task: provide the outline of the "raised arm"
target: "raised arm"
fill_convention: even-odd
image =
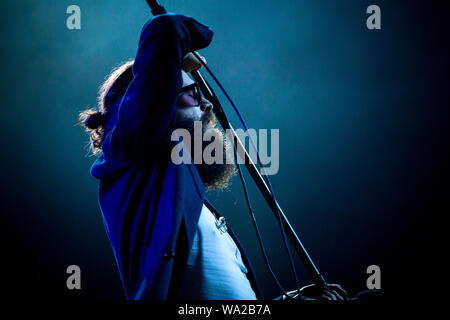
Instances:
[[[182,60],[186,53],[206,47],[211,42],[213,33],[209,28],[186,16],[168,13],[154,18],[145,24],[141,34],[138,50],[133,68],[134,77],[128,88],[119,108],[118,122],[114,128],[106,137],[102,146],[103,152],[109,157],[120,160],[145,161],[155,156],[161,148],[168,144],[175,123],[176,111],[176,101],[182,85],[181,74]]]

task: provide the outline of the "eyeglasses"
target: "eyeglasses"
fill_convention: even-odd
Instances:
[[[193,92],[193,98],[197,100],[198,104],[201,104],[202,100],[201,90],[200,89],[197,83],[193,83],[181,89],[180,95],[181,94],[188,92],[190,90],[194,91]]]

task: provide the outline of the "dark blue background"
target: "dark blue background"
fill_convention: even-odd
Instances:
[[[168,10],[187,14],[210,26],[215,32],[213,44],[201,52],[237,104],[250,128],[280,128],[280,171],[271,179],[280,203],[318,266],[329,282],[339,282],[353,294],[365,288],[367,266],[374,264],[381,266],[382,288],[393,297],[420,293],[426,284],[436,284],[445,269],[440,262],[444,251],[438,251],[437,218],[448,213],[448,61],[446,23],[447,5],[438,1],[195,1],[162,1]],[[1,189],[2,290],[14,297],[104,299],[124,299],[121,283],[97,204],[96,182],[88,173],[93,160],[85,147],[89,139],[77,124],[78,111],[95,105],[97,88],[113,66],[134,56],[141,27],[150,16],[144,1],[66,1],[47,0],[43,1],[1,1],[0,8],[2,78],[0,87]],[[239,181],[236,177],[229,191],[210,193],[210,199],[227,218],[244,245],[254,265],[266,299],[280,295],[265,268],[247,212]],[[276,223],[261,197],[251,184],[251,196],[273,268],[286,288],[294,288]],[[69,291],[65,286],[67,265],[78,264],[82,271],[82,291]],[[369,31],[365,26],[367,5],[377,4],[381,7],[382,30]],[[66,7],[74,3],[81,7],[82,30],[66,29]],[[311,282],[302,266],[297,263],[303,285]]]

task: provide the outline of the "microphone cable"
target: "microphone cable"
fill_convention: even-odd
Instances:
[[[205,68],[217,84],[232,106],[244,128],[247,136],[257,156],[257,162],[260,168],[263,172],[263,178],[267,185],[271,194],[272,204],[277,212],[277,219],[279,223],[281,231],[284,246],[287,252],[290,267],[296,282],[299,297],[301,296],[300,285],[291,252],[288,245],[285,230],[281,218],[281,214],[278,208],[276,199],[268,175],[266,175],[260,159],[259,153],[255,146],[253,141],[248,133],[248,129],[240,113],[232,100],[226,91],[210,69],[202,60],[195,51],[192,52],[197,59]],[[267,268],[280,289],[286,296],[290,298],[279,282],[269,264],[262,240],[250,202],[248,192],[245,181],[241,171],[240,165],[237,160],[237,149],[235,141],[233,140],[235,160],[244,191],[245,196],[251,219],[255,228],[260,246]],[[228,123],[229,122],[224,112],[222,112]]]

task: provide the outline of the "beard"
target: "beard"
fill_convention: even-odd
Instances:
[[[214,114],[211,112],[204,113],[200,117],[200,114],[191,110],[187,111],[178,109],[175,128],[182,128],[188,130],[192,137],[194,137],[194,121],[201,121],[202,125],[202,136],[204,136],[206,132],[212,130],[214,139],[218,139],[222,147],[222,161],[219,163],[215,162],[208,164],[203,161],[195,166],[202,180],[206,190],[223,189],[227,188],[230,184],[231,179],[237,172],[233,159],[233,150],[232,145],[223,130],[217,126],[217,122]],[[205,149],[211,142],[202,140],[202,154]]]

